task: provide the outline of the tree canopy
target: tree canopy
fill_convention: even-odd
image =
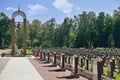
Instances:
[[[87,12],[85,11],[80,14],[74,16],[73,18],[65,17],[62,23],[58,25],[55,19],[56,18],[52,18],[47,21],[44,23],[43,24],[40,20],[36,19],[33,20],[32,23],[27,22],[27,47],[55,47],[76,48],[83,47],[87,48],[106,47],[114,48],[115,47],[120,48],[120,6],[119,8],[113,11],[113,15],[110,15],[104,12],[100,12],[97,16],[94,11]],[[0,46],[1,48],[6,47],[11,47],[11,20],[4,14],[6,13],[1,12],[0,15]],[[22,44],[23,32],[21,29],[20,31],[16,33],[16,43],[18,47],[18,48],[22,47],[23,43]]]

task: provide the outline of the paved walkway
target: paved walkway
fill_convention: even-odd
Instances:
[[[53,64],[49,63],[46,63],[46,61],[36,60],[35,58],[31,57],[1,57],[0,60],[0,80],[89,80],[85,78],[80,76],[80,78],[73,78],[69,77],[71,74],[71,72],[67,70],[65,72],[63,71],[56,71],[60,68],[59,66],[55,67],[49,67]]]
[[[32,59],[34,58],[29,58],[30,61],[34,66],[40,74],[44,79],[45,80],[89,80],[81,76],[78,78],[71,78],[70,74],[71,76],[71,72],[67,70],[65,71],[59,71],[60,67],[59,66],[55,67],[50,66],[53,64],[51,63],[46,63],[46,61],[38,60]]]
[[[41,77],[43,76],[40,76],[36,69],[34,67],[29,61],[27,58],[23,57],[18,57],[16,58],[10,58],[10,59],[6,66],[0,75],[0,80],[45,80]]]

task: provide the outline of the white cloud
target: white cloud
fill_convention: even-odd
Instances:
[[[75,8],[79,11],[80,11],[80,8],[79,7]]]
[[[66,14],[70,14],[72,11],[72,9],[74,5],[71,3],[70,3],[66,0],[56,0],[53,2],[53,6],[54,5],[56,9],[60,10],[64,13]]]
[[[34,4],[36,5],[28,5],[28,10],[29,8],[28,12],[30,15],[41,14],[47,13],[48,11],[48,10],[45,6],[38,4]]]
[[[16,11],[18,9],[11,7],[7,7],[6,10],[11,11]]]

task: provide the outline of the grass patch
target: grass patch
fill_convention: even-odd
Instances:
[[[26,54],[28,55],[33,54],[32,49],[26,49]]]
[[[114,72],[114,74],[115,80],[120,80],[120,73],[116,72]],[[108,72],[107,67],[102,68],[104,69],[104,74],[107,76],[108,75],[107,70]]]

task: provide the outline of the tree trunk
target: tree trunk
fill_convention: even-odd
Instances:
[[[2,46],[0,47],[4,48],[4,38],[2,36]]]

